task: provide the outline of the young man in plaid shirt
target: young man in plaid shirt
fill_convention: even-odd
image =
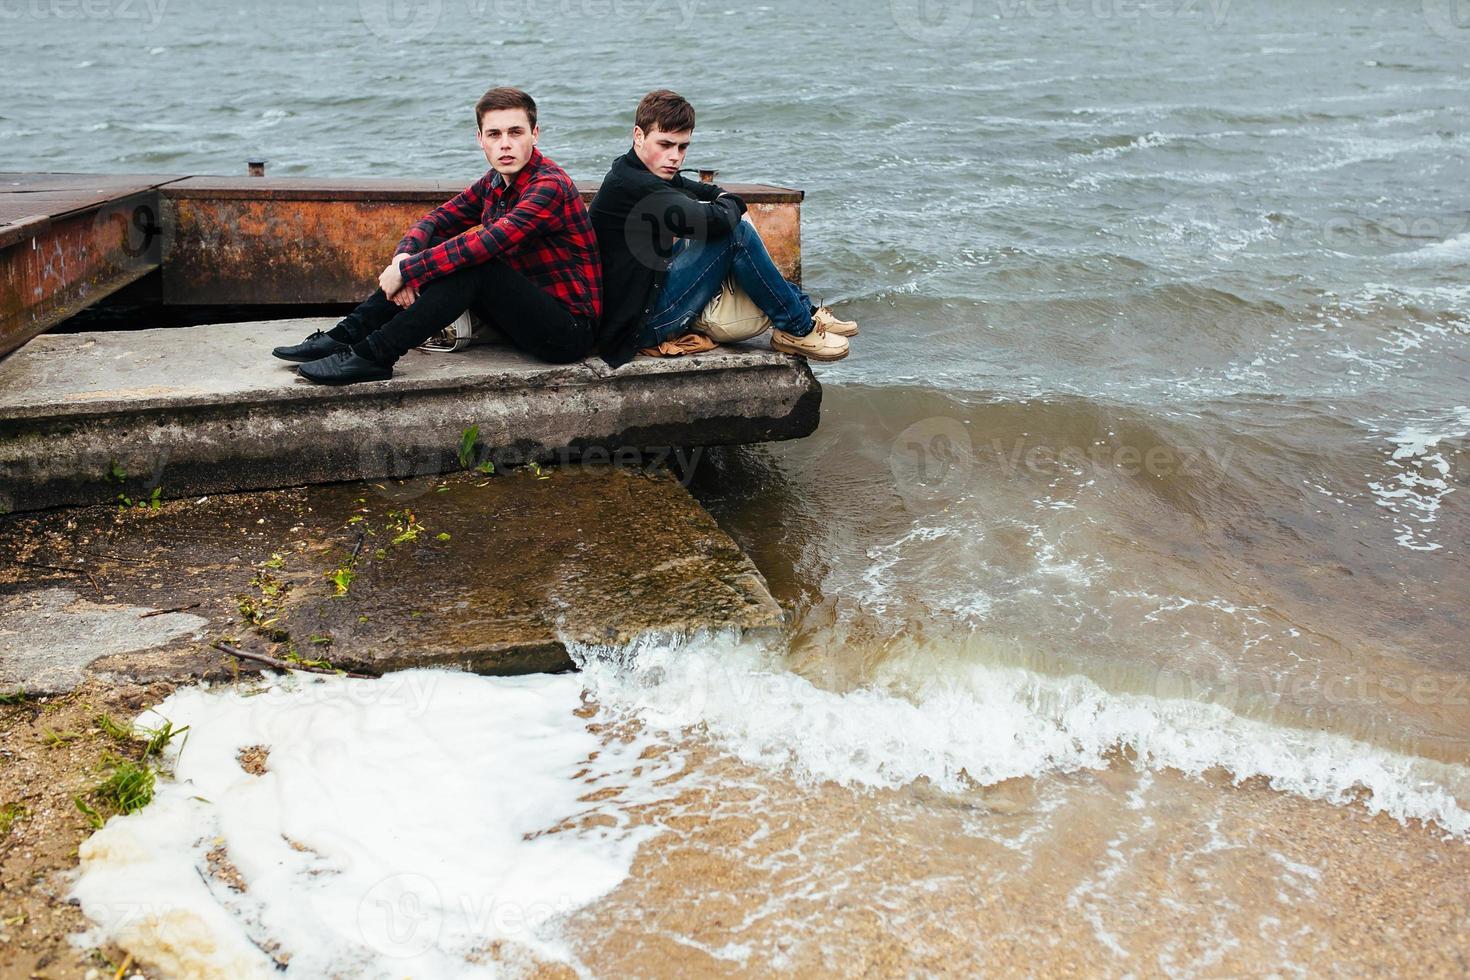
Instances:
[[[513,88],[494,88],[476,104],[477,140],[493,170],[410,228],[378,280],[379,289],[330,331],[313,333],[301,344],[273,349],[276,357],[301,363],[299,374],[314,382],[337,385],[392,378],[392,365],[410,350],[447,327],[468,309],[491,323],[519,347],[544,360],[559,363],[579,360],[591,353],[601,312],[602,292],[601,266],[595,235],[576,188],[569,175],[535,148],[538,137],[536,104],[527,93]]]

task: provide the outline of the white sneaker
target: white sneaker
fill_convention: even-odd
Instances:
[[[473,335],[473,324],[468,309],[443,330],[433,336],[420,345],[419,349],[429,352],[452,352],[461,350],[469,346]]]

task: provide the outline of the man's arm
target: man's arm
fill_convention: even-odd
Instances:
[[[418,252],[403,261],[399,267],[404,283],[416,290],[434,279],[468,266],[481,264],[496,257],[513,253],[528,241],[560,230],[567,189],[550,175],[532,181],[525,189],[516,205],[502,217],[490,224],[471,228],[439,244]]]
[[[637,202],[629,219],[638,227],[646,227],[662,239],[683,238],[706,240],[723,238],[733,233],[746,210],[744,202],[737,196],[716,188],[714,197],[707,202],[690,196],[685,189],[655,178],[656,183]]]
[[[724,188],[714,183],[687,179],[681,174],[676,174],[669,184],[677,189],[685,192],[704,202],[712,202],[723,193],[727,193]]]
[[[441,206],[432,210],[407,230],[395,249],[394,262],[401,255],[410,255],[422,251],[429,246],[429,242],[436,238],[447,239],[468,229],[480,222],[488,183],[486,175],[481,178]]]

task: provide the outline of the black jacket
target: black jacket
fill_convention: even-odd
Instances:
[[[687,180],[678,175],[668,182],[652,174],[632,149],[615,160],[589,207],[592,224],[598,240],[603,272],[603,311],[596,347],[610,366],[617,367],[631,360],[637,351],[642,326],[666,278],[675,238],[716,239],[732,234],[746,209],[744,201],[714,184]]]

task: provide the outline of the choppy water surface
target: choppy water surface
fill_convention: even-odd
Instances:
[[[1470,22],[1447,0],[1374,4],[879,2],[731,7],[707,2],[523,4],[437,0],[416,6],[183,3],[125,8],[66,18],[64,4],[7,8],[4,169],[236,173],[258,152],[277,174],[473,177],[479,168],[467,107],[487,84],[521,83],[542,102],[542,148],[580,178],[596,178],[624,144],[634,101],[650,86],[678,86],[701,113],[690,165],[803,188],[806,284],[864,327],[848,361],[818,369],[826,391],[821,430],[803,443],[731,451],[709,461],[694,489],[752,554],[796,619],[790,651],[649,648],[587,673],[602,710],[654,717],[690,749],[689,793],[610,899],[574,921],[572,932],[639,973],[674,951],[716,970],[985,967],[1023,961],[1117,972],[1209,973],[1462,954],[1464,940],[1436,938],[1437,909],[1465,907],[1464,874],[1383,914],[1409,931],[1350,949],[1341,934],[1372,920],[1361,893],[1397,894],[1381,867],[1460,866],[1470,815],[1470,568],[1464,488],[1470,448]],[[636,927],[622,912],[659,900],[667,904]],[[1347,834],[1363,842],[1358,864],[1333,845]],[[696,902],[687,892],[689,874],[710,876]]]

